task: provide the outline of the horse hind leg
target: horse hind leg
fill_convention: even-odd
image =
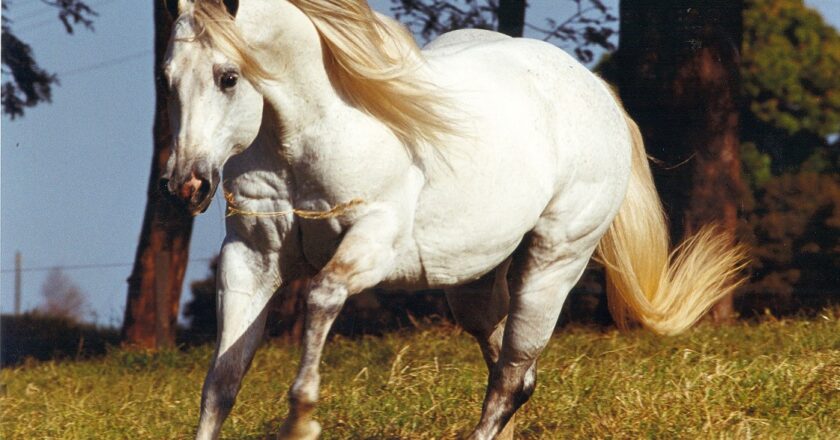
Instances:
[[[447,301],[455,319],[464,330],[475,338],[479,346],[490,374],[493,369],[499,358],[503,335],[505,318],[508,312],[509,296],[506,278],[510,260],[507,260],[494,271],[474,282],[466,285],[445,289]],[[500,440],[513,439],[515,421],[511,418],[502,432],[496,437]]]
[[[464,330],[475,338],[478,343],[485,361],[489,370],[498,361],[504,329],[504,321],[508,311],[509,295],[506,280],[505,281],[510,259],[495,270],[474,282],[464,285],[445,289],[446,299],[456,321]]]
[[[595,237],[587,237],[571,243],[555,239],[549,233],[551,224],[541,224],[529,234],[513,258],[508,277],[510,292],[509,310],[498,360],[491,370],[480,421],[471,435],[470,439],[481,440],[498,438],[517,410],[529,399],[536,386],[536,360],[548,342],[555,326],[566,297],[583,272],[597,242]]]

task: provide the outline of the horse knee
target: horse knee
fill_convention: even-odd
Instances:
[[[318,401],[319,387],[319,377],[318,373],[310,372],[296,379],[293,383],[289,391],[289,398],[292,403],[296,405],[313,405]]]
[[[312,283],[311,287],[306,294],[306,312],[310,318],[319,319],[328,319],[333,318],[339,314],[348,296],[349,296],[346,282],[331,274],[320,274]]]
[[[529,369],[525,372],[520,389],[514,393],[514,404],[515,408],[519,408],[530,399],[534,392],[536,387],[536,362],[534,362]]]

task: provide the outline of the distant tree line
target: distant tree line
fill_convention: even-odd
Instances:
[[[741,154],[748,187],[742,199],[743,237],[753,248],[752,278],[740,297],[743,307],[754,310],[770,309],[789,312],[831,301],[840,301],[840,74],[840,35],[814,11],[803,6],[800,0],[753,0],[744,17],[744,40],[741,73],[743,77],[744,106]]]

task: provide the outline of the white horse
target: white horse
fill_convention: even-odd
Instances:
[[[529,399],[536,384],[536,359],[548,341],[566,297],[595,251],[607,270],[610,307],[619,323],[631,319],[661,334],[682,332],[735,285],[743,254],[725,237],[706,228],[670,255],[666,226],[638,130],[603,82],[560,49],[539,41],[510,38],[488,31],[458,31],[444,35],[422,52],[400,25],[371,11],[365,0],[180,0],[164,72],[171,90],[170,113],[174,139],[165,177],[170,191],[181,197],[195,214],[206,209],[217,186],[222,165],[229,208],[218,278],[218,343],[203,389],[198,438],[215,438],[233,405],[243,377],[260,342],[269,300],[282,283],[307,274],[315,275],[307,292],[302,361],[289,393],[290,411],[280,433],[287,438],[317,438],[321,427],[311,417],[318,396],[319,362],[328,330],[348,296],[376,286],[410,289],[443,288],[457,322],[477,339],[490,372],[481,418],[470,438],[487,439],[512,435],[514,412]]]

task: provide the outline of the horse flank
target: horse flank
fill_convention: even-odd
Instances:
[[[428,145],[440,147],[448,135],[456,133],[456,125],[443,114],[452,108],[441,89],[422,78],[420,73],[425,60],[411,34],[398,22],[374,12],[364,0],[288,0],[311,19],[323,41],[326,61],[325,65],[339,93],[351,103],[383,123],[414,153]],[[271,79],[272,75],[263,69],[249,50],[248,44],[221,2],[198,0],[191,14],[198,38],[221,51],[240,67],[244,76],[255,83]]]

